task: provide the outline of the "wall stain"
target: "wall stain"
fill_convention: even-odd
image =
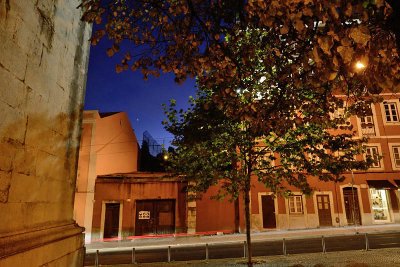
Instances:
[[[10,5],[9,0],[5,0],[6,14],[6,20],[7,18],[8,13],[10,10]]]
[[[54,33],[54,14],[51,16],[50,16],[44,12],[44,11],[39,8],[37,8],[39,15],[41,30],[41,34],[44,34],[45,37],[47,42],[47,46],[50,50],[52,48],[52,44]]]

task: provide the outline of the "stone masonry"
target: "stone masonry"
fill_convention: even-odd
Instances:
[[[76,175],[78,150],[90,43],[91,26],[80,21],[81,11],[78,7],[80,0],[0,0],[0,216],[0,266],[82,266],[84,253],[82,233],[83,228],[77,226],[73,220],[73,205]]]

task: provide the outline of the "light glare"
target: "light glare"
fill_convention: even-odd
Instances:
[[[365,68],[365,65],[363,63],[359,62],[356,63],[356,67],[357,69],[361,69]]]

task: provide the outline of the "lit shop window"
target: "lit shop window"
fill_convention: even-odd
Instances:
[[[386,190],[382,189],[380,189],[370,188],[371,201],[372,205],[372,211],[374,216],[374,220],[377,222],[386,222],[390,221],[389,211],[388,207],[387,194]]]
[[[289,197],[289,209],[291,214],[299,214],[303,213],[302,196],[291,196],[293,197]]]
[[[397,109],[396,104],[395,102],[384,102],[384,107],[386,122],[397,122],[399,121]]]

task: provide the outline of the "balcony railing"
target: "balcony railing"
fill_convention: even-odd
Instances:
[[[363,136],[374,136],[376,135],[375,130],[374,124],[372,123],[361,123],[361,132]]]

